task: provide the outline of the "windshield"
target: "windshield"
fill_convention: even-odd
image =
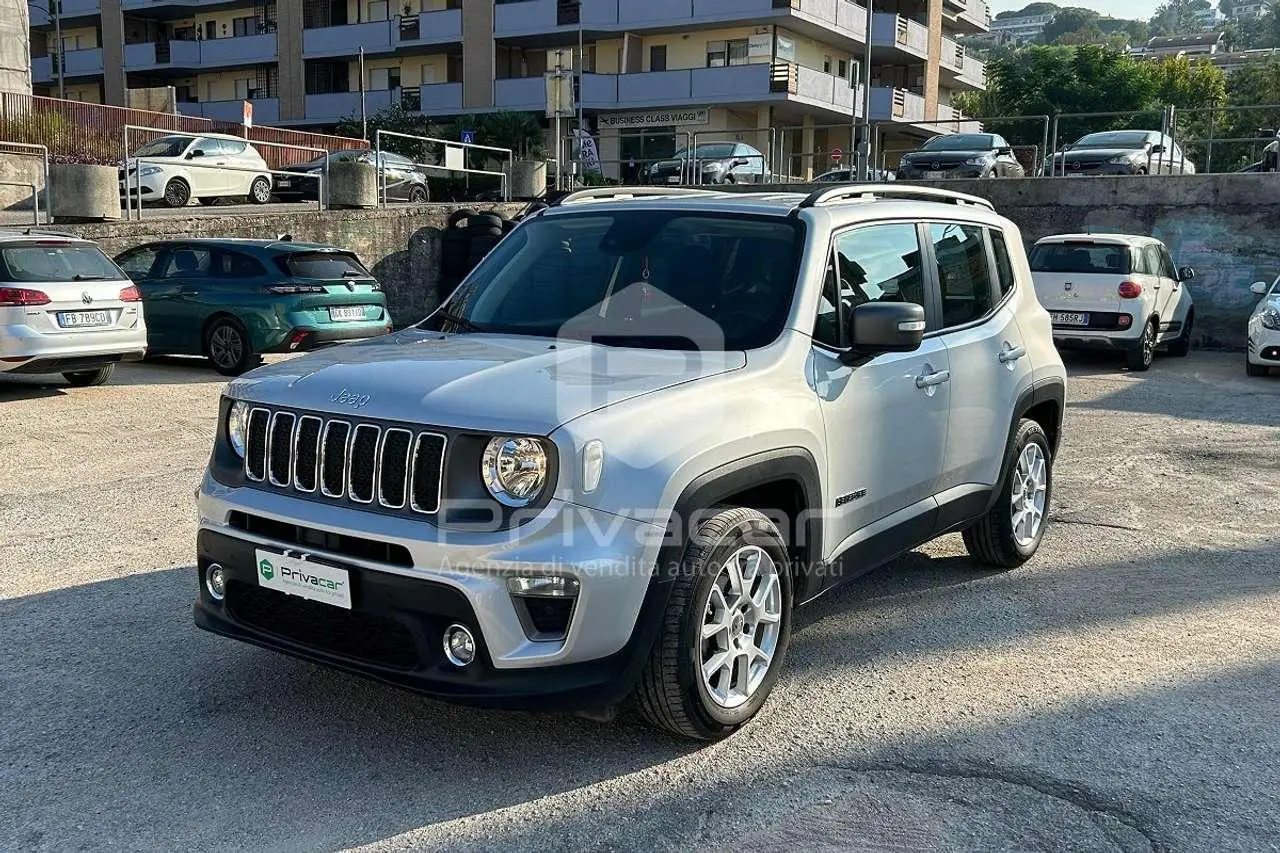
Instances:
[[[183,136],[165,136],[150,142],[137,149],[134,156],[145,157],[176,157],[181,156],[188,146],[194,141],[195,137]]]
[[[1113,274],[1126,275],[1130,273],[1130,254],[1124,245],[1072,242],[1040,244],[1034,247],[1029,258],[1032,272],[1091,274]]]
[[[1087,135],[1079,140],[1073,147],[1078,148],[1143,148],[1148,140],[1148,132],[1142,131],[1114,131]]]
[[[989,150],[993,148],[992,136],[988,134],[957,134],[953,135],[935,137],[926,142],[922,149],[928,151],[968,151]]]
[[[10,246],[0,250],[0,281],[13,282],[62,282],[96,280],[122,280],[127,278],[112,261],[95,246],[70,244],[34,244],[23,246]]]
[[[733,156],[736,147],[736,143],[711,143],[696,145],[694,159],[725,159]],[[685,159],[689,157],[687,148],[682,148],[672,156],[677,159]]]
[[[587,340],[603,344],[649,348],[709,351],[753,349],[772,342],[781,332],[791,306],[803,236],[801,223],[789,218],[668,211],[626,211],[540,216],[515,229],[479,265],[438,313],[424,321],[427,328],[448,332],[490,332]]]
[[[283,263],[290,275],[300,278],[319,279],[365,278],[372,277],[355,256],[347,253],[331,252],[305,253],[290,254],[283,259]]]

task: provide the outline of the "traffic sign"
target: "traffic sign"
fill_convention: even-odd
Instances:
[[[465,129],[461,131],[461,142],[465,144],[474,144],[475,130],[467,130]]]
[[[835,162],[840,162],[842,158],[842,150],[838,147],[831,150],[831,159]]]

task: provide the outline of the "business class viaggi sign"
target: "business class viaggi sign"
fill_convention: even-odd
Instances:
[[[597,124],[599,128],[629,128],[656,127],[676,125],[704,125],[710,123],[710,107],[671,109],[618,113],[603,113],[598,115]]]

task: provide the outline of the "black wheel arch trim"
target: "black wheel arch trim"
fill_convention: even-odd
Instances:
[[[1035,382],[1020,394],[1014,407],[1007,435],[1005,453],[1000,472],[1000,479],[993,487],[987,507],[988,511],[998,498],[1004,474],[1008,469],[1014,450],[1013,443],[1021,420],[1034,408],[1048,402],[1057,403],[1057,421],[1051,430],[1045,430],[1050,443],[1051,461],[1056,460],[1057,453],[1061,438],[1061,430],[1065,412],[1065,380],[1059,377],[1049,377]]]

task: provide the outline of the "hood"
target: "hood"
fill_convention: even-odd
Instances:
[[[651,167],[653,171],[678,171],[691,162],[680,158],[674,158],[655,162]],[[730,157],[722,158],[699,158],[700,167],[704,169],[713,164],[727,164],[736,158]]]
[[[1145,156],[1145,149],[1121,148],[1082,148],[1069,150],[1056,155],[1055,158],[1059,160],[1086,162],[1103,162],[1122,155],[1131,156]]]
[[[300,409],[437,426],[542,435],[588,412],[650,392],[745,367],[744,352],[683,352],[603,346],[579,341],[494,334],[449,335],[412,329],[360,343],[331,348],[255,370],[230,384],[229,393],[237,398]]]
[[[994,152],[989,149],[981,149],[968,151],[919,151],[906,154],[902,159],[913,164],[920,163],[930,163],[934,162],[951,165],[957,164],[978,156],[993,156]]]

